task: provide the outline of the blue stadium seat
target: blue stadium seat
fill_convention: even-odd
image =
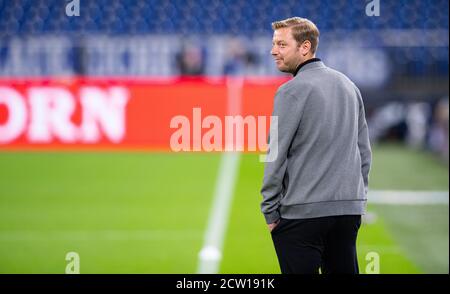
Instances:
[[[285,0],[281,3],[276,0],[164,0],[81,0],[80,17],[68,17],[65,13],[65,6],[70,0],[0,0],[0,39],[16,36],[27,36],[37,34],[93,33],[98,34],[158,34],[162,33],[191,34],[225,34],[248,35],[266,33],[271,34],[270,22],[295,15],[307,17],[316,22],[321,31],[340,29],[356,30],[365,29],[449,29],[449,0],[409,0],[381,1],[380,17],[368,17],[365,13],[366,0],[333,0],[311,1]],[[418,58],[413,53],[412,60],[438,55],[443,58],[436,58],[441,61],[439,71],[448,71],[448,45],[444,50],[446,54],[430,54],[431,48],[416,48],[425,55]],[[417,61],[414,70],[419,73],[427,70],[427,64],[419,65]]]

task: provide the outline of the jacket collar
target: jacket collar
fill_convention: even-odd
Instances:
[[[300,64],[297,68],[293,74],[294,78],[298,73],[299,72],[312,68],[324,67],[324,65],[320,58],[312,58]]]

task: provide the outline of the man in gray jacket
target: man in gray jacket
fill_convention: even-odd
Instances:
[[[319,31],[312,21],[298,17],[272,23],[274,33],[271,53],[275,60],[277,68],[283,72],[291,73],[294,77],[279,88],[274,99],[273,116],[278,118],[278,128],[270,132],[277,131],[278,135],[270,134],[269,139],[269,152],[277,152],[274,161],[266,162],[261,192],[263,196],[261,208],[271,233],[282,273],[318,273],[320,268],[322,273],[359,273],[356,250],[356,240],[361,221],[361,215],[365,214],[369,172],[371,163],[371,151],[363,102],[359,89],[343,74],[325,66],[323,62],[315,56],[319,40]],[[272,142],[270,138],[278,138],[278,142]]]

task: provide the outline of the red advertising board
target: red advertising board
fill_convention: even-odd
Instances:
[[[247,122],[253,119],[259,132],[268,130],[274,94],[277,88],[286,80],[275,78],[245,78],[178,78],[174,79],[84,78],[48,79],[37,78],[6,79],[0,80],[0,150],[21,150],[25,149],[52,150],[106,150],[137,149],[169,151],[173,149],[171,144],[184,138],[173,138],[183,130],[189,129],[190,142],[190,150],[197,151],[205,134],[217,126],[212,123],[221,120],[221,134],[226,137],[225,118],[240,116]],[[244,142],[247,151],[248,144],[246,130]],[[262,117],[267,118],[266,122],[257,119]],[[190,125],[182,125],[183,121]]]

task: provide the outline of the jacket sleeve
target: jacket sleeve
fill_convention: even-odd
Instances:
[[[282,190],[282,184],[285,176],[287,165],[287,157],[290,146],[298,128],[301,118],[303,110],[303,105],[298,98],[281,89],[278,90],[274,100],[274,105],[269,136],[269,146],[267,156],[271,160],[265,162],[264,176],[261,191],[263,198],[261,205],[261,210],[264,215],[267,224],[276,222],[281,217],[278,210],[280,198]],[[278,127],[274,127],[274,119],[278,119]]]
[[[369,181],[369,174],[371,166],[372,154],[370,145],[368,128],[365,116],[365,111],[361,93],[359,89],[355,88],[358,96],[359,104],[358,132],[358,144],[361,160],[361,173],[364,181],[365,193],[367,196]]]

